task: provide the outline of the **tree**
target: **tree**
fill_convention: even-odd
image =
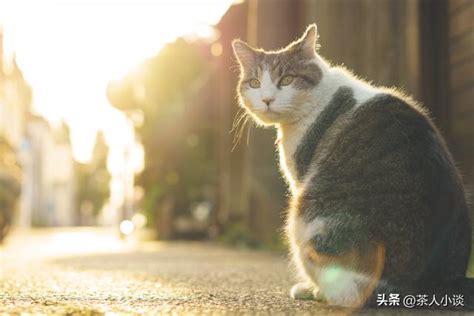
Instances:
[[[209,66],[209,46],[201,42],[189,42],[183,39],[178,40],[164,47],[159,54],[145,61],[138,70],[130,73],[121,80],[110,83],[107,93],[112,105],[132,116],[134,112],[141,112],[144,118],[142,126],[137,126],[137,133],[145,149],[145,169],[136,181],[145,189],[144,206],[149,222],[156,223],[161,238],[169,238],[173,236],[172,222],[178,213],[188,213],[194,203],[204,200],[208,201],[212,199],[215,182],[215,166],[212,149],[212,126],[201,124],[199,118],[205,110],[202,106],[203,101],[201,92],[207,81],[212,67]]]
[[[79,216],[81,224],[90,224],[91,218],[98,215],[110,194],[109,184],[110,180],[110,176],[107,170],[107,162],[108,150],[103,133],[99,132],[96,137],[95,145],[92,153],[92,157],[90,161],[86,163],[76,163],[77,199],[77,208],[80,212]]]

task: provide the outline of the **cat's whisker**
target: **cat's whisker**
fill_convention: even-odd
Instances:
[[[252,125],[253,120],[252,119],[250,116],[251,115],[247,115],[240,131],[239,139],[239,143],[244,133],[246,127],[248,132],[249,131]],[[247,140],[247,146],[248,144],[248,138]]]
[[[230,132],[231,133],[236,130],[236,129],[240,123],[242,119],[246,116],[245,110],[240,108],[236,114],[234,118]]]
[[[250,134],[253,124],[253,120],[249,120],[250,122],[249,127],[248,125],[247,136],[247,141],[246,143],[248,147],[249,143]]]
[[[237,112],[233,125],[231,132],[234,132],[233,143],[233,145],[231,151],[233,151],[240,142],[240,141],[242,137],[245,126],[249,121],[250,117],[248,113],[244,110]]]
[[[237,128],[237,127],[242,119],[242,115],[239,110],[239,112],[237,112],[233,120],[231,130],[230,128],[229,133],[234,133]]]

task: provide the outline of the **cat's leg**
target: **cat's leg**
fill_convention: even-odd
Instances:
[[[372,240],[368,236],[364,222],[350,217],[341,218],[316,217],[308,222],[302,218],[297,218],[290,221],[289,234],[292,248],[293,260],[299,273],[309,284],[313,284],[312,288],[304,284],[295,286],[292,291],[292,297],[310,297],[309,292],[313,290],[312,297],[318,299],[323,298],[327,304],[351,307],[360,307],[372,293],[380,280],[384,265],[385,257],[385,249],[383,245]]]
[[[290,295],[293,299],[310,300],[325,301],[317,284],[315,281],[307,271],[313,270],[312,264],[307,255],[304,254],[301,250],[300,244],[296,238],[297,234],[296,232],[304,228],[300,226],[303,222],[300,220],[293,218],[290,222],[289,230],[290,243],[292,252],[293,262],[301,280],[302,281],[293,285],[290,291]]]
[[[316,281],[319,286],[319,297],[324,297],[325,301],[332,305],[351,307],[361,307],[371,295],[379,283],[383,270],[385,257],[385,250],[383,246],[375,243],[369,243],[361,245],[351,243],[352,248],[340,250],[332,247],[331,242],[323,239],[319,239],[308,242],[304,251],[312,266],[308,272],[313,271],[312,278]],[[343,243],[344,238],[338,235],[337,242],[337,248]]]
[[[294,214],[289,218],[287,229],[287,233],[290,243],[292,258],[292,263],[294,264],[295,270],[299,275],[301,282],[294,284],[290,290],[290,296],[294,299],[308,300],[319,299],[320,297],[319,292],[319,288],[311,277],[306,271],[310,268],[311,263],[301,250],[301,241],[302,243],[301,233],[304,228],[304,222]]]

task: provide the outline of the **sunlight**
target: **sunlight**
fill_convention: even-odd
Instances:
[[[121,233],[125,235],[129,235],[133,232],[135,228],[133,222],[129,220],[125,220],[121,222],[119,228],[120,226],[120,229]]]
[[[123,148],[130,147],[135,141],[132,128],[122,113],[109,106],[105,93],[106,85],[110,80],[119,78],[145,58],[154,55],[168,42],[172,41],[179,36],[213,36],[210,26],[216,23],[232,3],[232,0],[172,1],[121,1],[118,5],[109,0],[93,1],[24,1],[0,1],[0,25],[3,25],[5,36],[5,48],[10,54],[15,52],[18,63],[33,90],[33,109],[52,122],[64,120],[70,125],[74,158],[80,161],[87,161],[90,157],[96,132],[100,129],[104,131],[107,141],[111,148],[110,165],[118,165]]]

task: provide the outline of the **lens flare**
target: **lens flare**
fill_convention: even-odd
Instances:
[[[125,220],[120,223],[120,230],[124,235],[128,235],[132,234],[135,228],[133,222],[129,220]]]

